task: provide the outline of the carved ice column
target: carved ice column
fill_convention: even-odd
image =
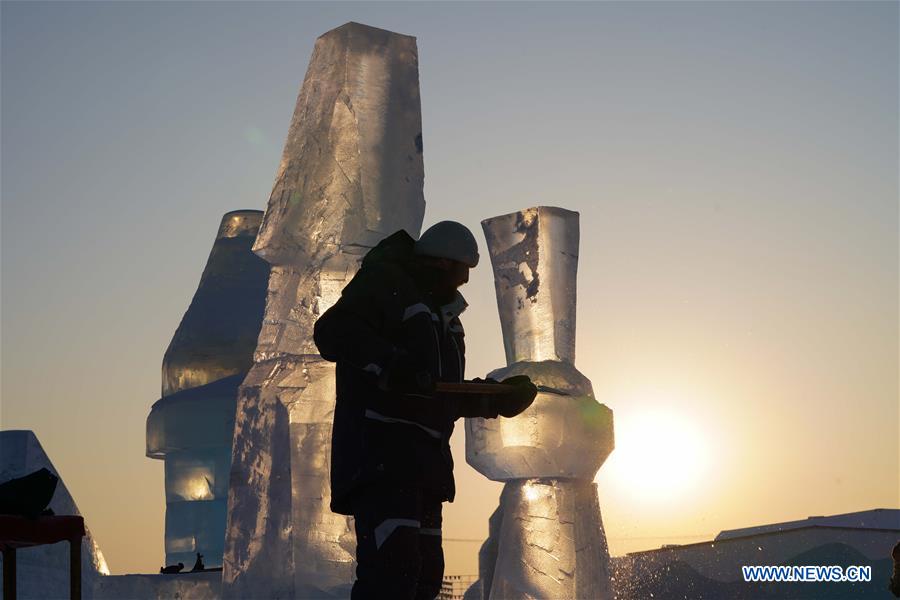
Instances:
[[[269,265],[251,252],[264,213],[257,210],[238,210],[224,214],[197,290],[164,355],[162,369],[162,397],[153,405],[146,424],[146,456],[165,461],[165,541],[166,565],[182,562],[190,568],[199,551],[208,567],[222,566],[226,520],[226,504],[231,459],[235,409],[238,387],[252,365],[252,356],[263,316]]]
[[[479,553],[480,575],[484,599],[612,599],[609,575],[609,556],[593,479],[613,447],[612,411],[594,399],[591,382],[575,368],[575,315],[579,228],[578,213],[554,207],[536,207],[482,221],[492,263],[507,362],[508,366],[488,374],[498,380],[518,374],[528,374],[535,383],[559,389],[570,395],[539,393],[530,409],[513,419],[466,419],[466,453],[468,463],[492,480],[506,482],[497,509],[491,518],[489,537]]]
[[[351,279],[368,249],[401,228],[417,239],[424,214],[422,144],[417,52],[415,38],[350,22],[321,36],[316,42],[291,123],[278,172],[254,251],[272,265],[265,315],[251,370],[239,394],[229,495],[223,597],[289,598],[348,597],[354,573],[355,536],[350,518],[330,512],[330,439],[335,397],[334,365],[321,359],[312,339],[315,319],[336,302],[344,285]]]

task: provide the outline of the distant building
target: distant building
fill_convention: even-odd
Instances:
[[[437,600],[462,600],[466,591],[477,581],[478,575],[444,575],[442,587],[437,597]]]
[[[760,600],[782,598],[885,598],[892,568],[891,549],[900,538],[900,509],[876,509],[830,516],[816,516],[801,520],[722,531],[711,541],[680,545],[667,545],[658,549],[630,553],[612,560],[618,599],[653,598],[751,598]],[[872,581],[867,583],[847,582],[812,583],[808,582],[759,583],[743,582],[742,567],[746,565],[775,565],[872,566]]]

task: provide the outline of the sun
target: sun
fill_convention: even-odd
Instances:
[[[647,409],[615,416],[615,448],[601,471],[623,492],[636,500],[667,503],[680,496],[687,496],[703,487],[703,480],[708,473],[711,460],[709,438],[698,422],[683,414],[667,408],[663,409]]]

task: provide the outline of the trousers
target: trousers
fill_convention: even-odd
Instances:
[[[441,530],[441,501],[421,489],[380,484],[365,487],[354,499],[353,508],[357,541],[357,578],[351,591],[351,600],[433,600],[440,592],[444,570]]]

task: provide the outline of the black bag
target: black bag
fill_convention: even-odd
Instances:
[[[0,514],[16,515],[34,519],[43,514],[53,514],[52,510],[46,508],[52,500],[59,478],[43,467],[39,470],[19,478],[12,479],[0,484]]]

